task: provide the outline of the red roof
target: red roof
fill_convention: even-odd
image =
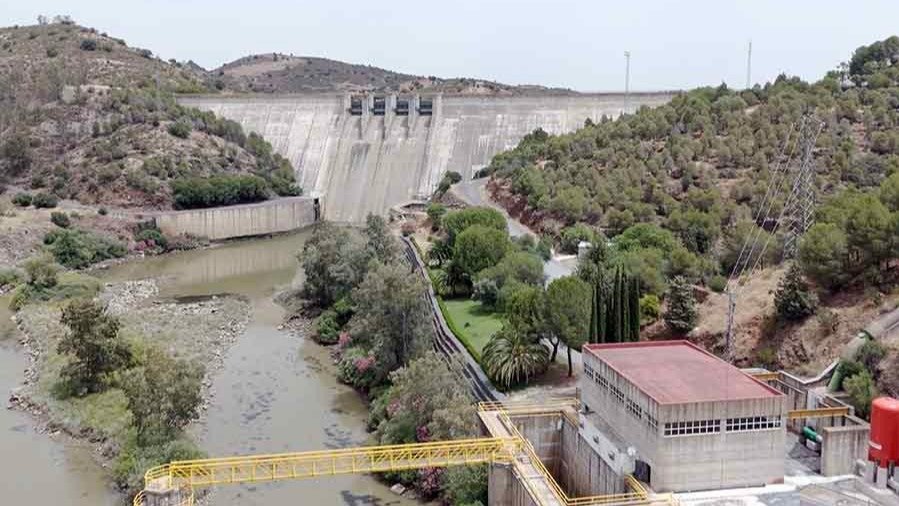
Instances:
[[[659,341],[624,343],[588,344],[584,346],[584,351],[597,357],[660,404],[671,404],[768,398],[782,396],[781,392],[759,381],[737,368],[687,341]]]

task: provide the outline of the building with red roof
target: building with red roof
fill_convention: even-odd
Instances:
[[[584,376],[581,381],[581,399],[587,413],[584,419],[598,447],[616,448],[634,462],[634,474],[657,491],[687,491],[752,486],[781,482],[784,475],[784,449],[787,411],[786,398],[781,392],[759,381],[726,362],[687,341],[657,341],[653,342],[590,344],[583,347]]]

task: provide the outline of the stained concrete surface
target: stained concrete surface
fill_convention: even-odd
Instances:
[[[391,109],[383,116],[373,116],[366,110],[360,117],[348,114],[346,96],[337,94],[322,94],[267,96],[185,96],[178,99],[181,104],[207,110],[238,122],[247,130],[258,133],[271,142],[275,150],[291,160],[306,194],[317,193],[326,196],[328,203],[324,215],[325,219],[341,222],[361,222],[368,212],[384,214],[393,205],[430,195],[446,171],[457,171],[468,181],[477,170],[487,165],[496,153],[513,147],[526,135],[539,127],[554,134],[576,130],[588,117],[594,121],[645,105],[653,106],[665,103],[672,97],[667,93],[632,94],[626,105],[623,94],[592,94],[558,97],[435,97],[433,116],[420,115],[414,111],[408,116],[398,116]]]

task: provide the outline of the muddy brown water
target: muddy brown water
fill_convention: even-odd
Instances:
[[[207,413],[189,430],[211,457],[337,448],[371,443],[365,429],[368,410],[358,393],[336,381],[335,372],[328,350],[303,337],[296,337],[279,328],[284,311],[271,301],[274,294],[292,283],[302,281],[295,255],[307,238],[308,231],[272,238],[240,241],[213,248],[133,261],[115,267],[101,275],[105,281],[159,278],[161,297],[198,297],[227,293],[245,295],[253,311],[246,331],[225,355],[223,365],[212,377],[212,396]],[[89,447],[57,437],[34,433],[33,420],[26,414],[4,409],[0,414],[0,445],[3,504],[69,504],[80,506],[122,504],[123,500],[110,489],[105,471],[93,462]],[[209,490],[210,505],[398,505],[407,506],[418,503],[392,494],[387,487],[370,476],[362,475],[241,486],[229,485]],[[7,338],[0,340],[0,388],[11,389],[20,384],[27,359],[15,343],[14,330],[9,324],[9,313],[0,313]]]

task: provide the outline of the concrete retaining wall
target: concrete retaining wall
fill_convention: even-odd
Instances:
[[[821,431],[823,439],[821,447],[821,474],[825,476],[834,476],[854,474],[856,460],[866,460],[870,435],[870,426],[863,421],[854,417],[839,418],[845,426],[836,426],[824,427]]]
[[[433,115],[420,115],[413,109],[408,116],[398,115],[390,107],[383,116],[374,116],[366,106],[362,115],[350,115],[346,96],[338,94],[317,94],[270,96],[186,96],[178,98],[181,104],[207,110],[240,123],[246,130],[258,133],[271,142],[275,150],[290,160],[297,171],[297,179],[306,193],[317,192],[328,197],[327,220],[342,222],[362,222],[369,212],[385,214],[392,205],[431,194],[445,172],[456,171],[467,181],[474,172],[487,165],[496,153],[514,147],[527,134],[539,128],[554,134],[574,131],[588,118],[597,121],[604,115],[611,117],[644,105],[653,106],[665,103],[672,97],[671,93],[631,94],[626,104],[624,94],[590,94],[571,96],[470,97],[435,96]]]
[[[158,215],[155,219],[157,227],[165,233],[172,235],[188,234],[207,238],[211,240],[220,240],[239,237],[255,236],[290,231],[313,224],[317,219],[316,205],[317,199],[309,197],[291,197],[253,204],[171,212]]]

